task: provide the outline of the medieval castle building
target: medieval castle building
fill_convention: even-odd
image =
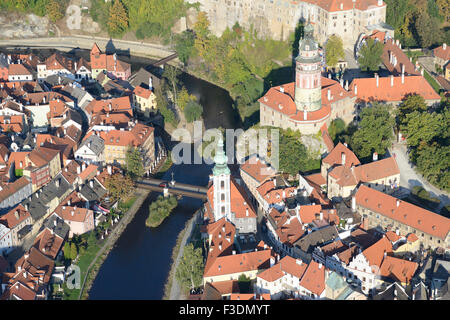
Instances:
[[[299,131],[303,134],[316,134],[324,124],[328,125],[334,119],[339,117],[347,123],[351,122],[354,117],[355,94],[348,90],[348,83],[344,89],[344,84],[328,78],[322,77],[321,72],[322,59],[319,54],[319,47],[313,36],[314,29],[310,22],[305,28],[305,37],[299,41],[299,54],[296,60],[296,74],[294,82],[271,88],[260,100],[260,119],[261,125],[266,126],[280,127],[284,129],[290,129]]]
[[[209,18],[211,31],[218,36],[227,28],[231,28],[237,23],[247,30],[254,29],[260,37],[278,40],[287,40],[289,36],[295,29],[300,20],[305,21],[309,19],[314,24],[316,32],[316,39],[322,45],[331,34],[338,34],[343,40],[345,45],[353,45],[362,33],[367,33],[375,27],[385,23],[386,17],[386,4],[381,0],[305,0],[301,1],[289,0],[187,0],[192,3],[200,2],[200,10],[206,12]]]

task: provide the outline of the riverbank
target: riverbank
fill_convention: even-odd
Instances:
[[[173,249],[172,254],[172,260],[170,269],[169,273],[164,289],[164,293],[163,300],[184,300],[180,298],[185,298],[182,293],[178,282],[175,277],[177,267],[181,258],[183,254],[183,250],[179,250],[185,247],[190,239],[192,235],[193,227],[194,223],[200,219],[201,209],[196,211],[192,218],[186,222],[185,227],[179,234],[177,238],[176,244]]]
[[[109,253],[113,248],[115,243],[127,226],[133,219],[135,215],[143,203],[150,193],[150,191],[141,189],[137,189],[137,198],[134,202],[130,209],[125,213],[123,218],[119,222],[117,226],[113,230],[104,244],[99,250],[86,271],[86,275],[80,290],[80,293],[78,299],[88,299],[89,295],[89,291],[96,277],[101,266],[107,257]]]

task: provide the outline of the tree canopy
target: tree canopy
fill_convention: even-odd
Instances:
[[[127,175],[129,175],[131,179],[135,181],[136,180],[140,178],[144,175],[143,158],[139,149],[134,147],[130,146],[128,150],[127,149],[126,159],[126,163]]]
[[[187,104],[185,108],[184,112],[186,119],[187,122],[191,123],[202,118],[203,108],[200,104],[193,100],[190,100]]]
[[[330,36],[326,44],[326,62],[329,67],[336,67],[337,63],[342,59],[344,59],[345,56],[342,38],[336,35],[331,35],[333,36]]]
[[[176,278],[180,283],[183,289],[186,291],[197,288],[202,284],[203,278],[204,265],[202,252],[202,248],[194,248],[194,245],[191,243],[184,247],[183,254],[178,266],[175,274]]]
[[[133,188],[133,182],[129,176],[123,176],[120,174],[115,174],[107,178],[105,183],[109,194],[114,201],[126,199],[130,194]]]
[[[382,43],[371,38],[367,38],[365,45],[362,46],[358,60],[361,70],[366,71],[377,71],[382,61],[381,57],[383,50],[383,45]]]
[[[373,152],[377,152],[378,154],[383,155],[386,153],[388,147],[390,147],[394,137],[393,134],[393,129],[395,121],[389,110],[389,106],[379,104],[375,104],[371,107],[362,108],[361,116],[361,120],[358,126],[358,130],[350,137],[350,144],[352,149],[359,158],[366,158],[371,156]]]

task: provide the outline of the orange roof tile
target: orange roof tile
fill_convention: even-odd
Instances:
[[[361,185],[355,195],[357,205],[361,206],[416,229],[445,240],[450,230],[450,219],[404,201],[400,200],[381,192],[363,185]]]
[[[312,260],[309,264],[307,269],[300,281],[300,286],[308,290],[318,296],[322,294],[325,289],[325,266],[319,265],[316,261]]]
[[[241,163],[240,169],[249,175],[258,182],[261,183],[268,178],[276,174],[275,170],[268,165],[256,156],[252,156],[247,159],[242,165]]]
[[[378,88],[376,85],[376,78],[360,78],[354,79],[350,85],[350,88],[353,92],[357,86],[357,100],[367,102],[374,101],[397,102],[402,100],[406,96],[410,94],[418,94],[424,97],[425,100],[439,100],[440,97],[434,90],[424,77],[415,75],[411,76],[404,76],[404,83],[402,83],[402,77],[393,77],[393,86],[391,86],[391,77],[380,77]]]
[[[391,278],[396,281],[400,281],[402,283],[409,283],[414,275],[419,265],[415,262],[405,260],[389,256],[386,256],[383,261],[380,268],[380,276]]]
[[[345,154],[345,167],[349,168],[353,165],[358,165],[361,163],[360,162],[356,155],[347,147],[340,142],[334,147],[334,149],[321,161],[328,164],[332,166],[335,165],[342,165],[342,154]]]
[[[20,204],[19,204],[8,212],[0,217],[0,223],[1,223],[10,229],[14,228],[23,221],[28,218],[31,217],[30,213]]]
[[[450,49],[445,43],[445,48],[444,50],[444,45],[442,45],[434,49],[433,52],[434,56],[438,57],[446,61],[449,60],[450,60]]]
[[[256,251],[245,253],[233,255],[223,256],[216,257],[212,259],[208,259],[206,264],[204,273],[204,277],[211,277],[215,276],[239,273],[256,270],[260,270],[267,269],[270,265],[270,260],[272,256],[272,250],[263,250],[261,251]]]

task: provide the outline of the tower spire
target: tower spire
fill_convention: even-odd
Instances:
[[[230,171],[228,167],[227,162],[228,159],[225,152],[224,151],[224,144],[223,139],[221,136],[220,138],[217,145],[216,152],[214,159],[215,165],[213,169],[213,174],[216,176],[225,174],[229,175]]]

